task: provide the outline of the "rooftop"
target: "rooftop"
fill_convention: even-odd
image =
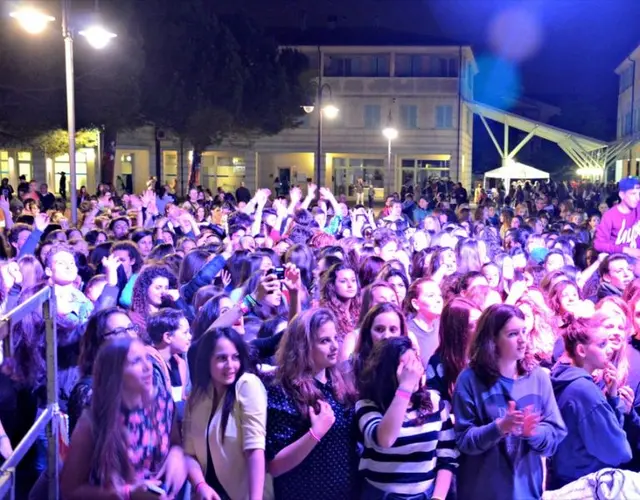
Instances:
[[[316,28],[312,27],[307,29],[277,28],[271,28],[266,31],[281,44],[292,46],[418,46],[469,46],[470,44],[441,37],[396,31],[375,27],[333,27]]]

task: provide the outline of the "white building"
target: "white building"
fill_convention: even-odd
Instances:
[[[471,184],[473,128],[473,113],[464,101],[473,102],[473,83],[477,68],[471,47],[463,45],[432,45],[436,41],[403,34],[374,38],[376,45],[356,45],[341,39],[336,29],[329,38],[342,45],[289,44],[309,56],[311,69],[321,69],[325,100],[331,91],[334,104],[341,110],[335,120],[324,118],[320,176],[321,182],[338,193],[344,193],[353,199],[353,185],[361,178],[375,187],[378,202],[386,192],[398,191],[407,183],[423,185],[431,177],[443,177],[462,182],[469,189]],[[317,106],[313,112],[303,117],[299,127],[253,141],[229,139],[217,147],[208,149],[203,155],[200,184],[212,190],[220,187],[233,192],[243,181],[252,192],[258,187],[273,187],[277,178],[292,185],[303,185],[316,180],[317,122]],[[162,182],[176,182],[178,194],[187,190],[191,148],[161,132],[158,151],[154,126],[118,134],[114,177],[119,176],[137,192],[144,190],[149,177],[155,175],[159,163]],[[16,148],[0,150],[0,177],[8,177],[15,187],[20,174],[49,184],[51,191],[57,192],[61,173],[65,172],[69,183],[69,166],[67,155],[53,158],[44,151]],[[99,152],[94,149],[81,149],[77,159],[77,184],[94,193],[101,176],[99,170]],[[388,142],[381,132],[389,124],[398,129],[398,138],[391,143],[390,167],[388,163]],[[386,38],[393,40],[402,45],[388,45]],[[369,34],[350,38],[372,39]]]
[[[640,45],[614,70],[619,77],[619,88],[617,122],[617,142],[625,146],[617,156],[616,169],[616,180],[628,175],[640,175]]]
[[[311,68],[323,67],[324,104],[330,91],[333,102],[340,110],[337,119],[323,119],[322,162],[320,177],[325,186],[354,197],[352,186],[360,178],[374,185],[379,200],[385,190],[397,191],[404,183],[423,184],[430,177],[447,177],[471,187],[473,114],[463,101],[473,99],[473,81],[477,68],[471,48],[467,46],[322,46],[298,45],[294,47],[309,56]],[[200,184],[213,190],[218,187],[234,191],[243,180],[252,191],[257,187],[272,187],[277,178],[292,185],[301,185],[316,178],[317,108],[304,118],[299,128],[286,130],[275,136],[261,138],[252,143],[229,140],[203,154]],[[153,128],[119,134],[115,175],[132,175],[135,189],[141,189],[149,176],[155,174],[155,142]],[[177,180],[178,192],[186,188],[191,147],[166,138],[161,141],[162,181]],[[391,176],[387,166],[388,143],[381,131],[390,122],[400,133],[391,146]]]

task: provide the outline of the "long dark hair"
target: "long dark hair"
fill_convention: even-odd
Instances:
[[[41,306],[27,314],[27,315],[13,327],[14,352],[12,357],[5,360],[2,367],[4,372],[10,375],[13,380],[31,389],[36,389],[46,383],[46,344],[45,325]],[[46,287],[46,283],[42,282],[21,292],[17,302],[22,303]],[[4,342],[9,342],[8,337]]]
[[[110,317],[115,314],[122,314],[126,316],[126,312],[118,307],[111,307],[93,313],[88,320],[84,333],[80,340],[80,352],[78,362],[78,368],[82,377],[91,375],[96,357],[99,350],[107,338],[107,322]]]
[[[504,304],[494,304],[485,310],[479,319],[475,335],[469,349],[469,366],[487,386],[492,386],[500,377],[498,362],[499,355],[497,344],[497,339],[503,327],[514,317],[524,320],[524,315],[517,307]],[[532,360],[526,357],[517,363],[518,374],[524,375],[530,372],[535,364]]]
[[[439,354],[444,370],[444,378],[449,383],[448,391],[450,397],[453,393],[453,388],[458,376],[467,365],[467,355],[472,335],[469,326],[470,311],[477,308],[473,302],[463,298],[455,297],[445,305],[440,319],[439,332],[439,346],[434,353]]]
[[[357,380],[373,349],[374,345],[371,331],[375,320],[379,315],[391,312],[397,314],[400,322],[400,335],[405,338],[408,334],[405,317],[401,309],[396,305],[392,303],[383,303],[375,306],[366,314],[361,324],[360,331],[354,352],[354,357],[353,364],[355,379]]]
[[[98,483],[107,487],[118,487],[133,481],[133,470],[128,453],[128,440],[126,427],[121,423],[121,419],[123,380],[123,374],[129,351],[133,343],[141,341],[128,337],[116,337],[106,342],[100,349],[95,361],[93,375],[93,389],[90,413],[94,441],[92,462]]]
[[[238,352],[240,363],[240,368],[235,379],[226,390],[223,403],[220,434],[222,442],[224,442],[224,436],[228,420],[236,400],[235,386],[238,379],[245,373],[256,373],[255,366],[250,357],[248,348],[241,336],[231,328],[219,328],[210,330],[198,341],[198,351],[195,363],[195,368],[191,374],[193,391],[188,404],[193,405],[210,392],[213,384],[210,368],[212,357],[219,339],[225,338],[233,344]]]
[[[228,298],[228,295],[224,293],[217,293],[206,301],[202,307],[196,312],[196,316],[191,325],[192,339],[192,343],[203,337],[209,328],[220,315],[220,301],[224,298]]]
[[[411,341],[408,337],[397,337],[384,340],[376,344],[362,371],[359,382],[359,389],[360,399],[366,399],[372,401],[380,410],[384,414],[391,405],[398,386],[397,372],[400,359],[403,354],[413,348]],[[411,395],[411,409],[418,411],[417,424],[423,423],[427,415],[433,412],[433,406],[429,392],[425,386],[421,386],[419,390]]]

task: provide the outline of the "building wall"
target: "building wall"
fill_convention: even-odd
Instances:
[[[468,189],[471,183],[473,130],[471,113],[461,101],[461,96],[473,99],[473,77],[477,71],[471,50],[467,47],[349,47],[295,47],[308,55],[312,67],[323,67],[323,104],[330,102],[341,110],[334,120],[324,117],[322,131],[322,164],[321,175],[326,185],[335,187],[345,180],[336,178],[334,158],[344,158],[342,175],[348,169],[350,180],[354,179],[358,168],[377,168],[380,160],[384,161],[385,175],[372,171],[371,176],[377,183],[386,182],[387,191],[398,191],[406,172],[401,170],[402,159],[421,160],[422,167],[430,170],[432,158],[448,158],[437,162],[439,167],[448,161],[450,179],[461,181]],[[317,147],[319,106],[303,118],[298,127],[285,130],[274,136],[260,138],[251,144],[228,141],[215,148],[211,148],[204,154],[201,184],[217,180],[216,173],[228,168],[224,163],[244,164],[243,176],[235,172],[235,181],[227,183],[226,190],[244,181],[252,192],[257,187],[272,187],[279,168],[290,168],[292,183],[300,183],[300,179],[315,178],[315,158]],[[134,183],[137,191],[155,171],[154,128],[147,127],[118,135],[118,158],[128,151],[135,151]],[[186,185],[190,161],[188,154],[191,147],[186,143],[182,169],[180,165],[179,143],[174,139],[167,138],[162,141],[163,180],[176,179],[179,193],[182,182]],[[392,142],[391,166],[393,173],[388,174],[388,142],[381,131],[389,125],[399,129],[398,138]],[[439,168],[432,175],[443,175]]]
[[[640,45],[620,65],[615,71],[619,76],[618,120],[617,121],[617,138],[629,136],[640,131]]]

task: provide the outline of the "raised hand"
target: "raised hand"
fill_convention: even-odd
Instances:
[[[5,213],[9,213],[10,211],[10,204],[9,202],[4,195],[0,195],[0,209]]]
[[[117,273],[118,269],[121,265],[121,262],[114,255],[110,255],[103,258],[101,262],[105,271],[106,276],[107,280],[107,284],[111,286],[116,286],[118,283],[118,277]]]
[[[317,187],[315,184],[311,183],[309,183],[308,186],[308,196],[311,197],[315,197],[317,192]]]
[[[330,200],[334,197],[332,192],[327,188],[326,187],[322,187],[319,189],[321,198],[326,200]]]
[[[223,269],[220,274],[220,277],[224,288],[228,287],[231,283],[232,279],[231,274],[225,269]]]
[[[292,187],[290,191],[290,199],[292,204],[296,205],[302,198],[302,193],[300,188],[298,187]]]
[[[280,288],[281,285],[280,282],[275,274],[265,274],[260,280],[256,289],[254,293],[254,299],[260,304],[266,297],[269,294]]]
[[[49,216],[45,213],[38,213],[34,218],[34,225],[36,229],[42,232],[44,232],[46,229],[49,223]]]
[[[413,394],[419,387],[420,382],[424,373],[424,368],[420,360],[411,350],[412,354],[407,361],[400,360],[397,370],[398,387]]]
[[[294,264],[288,263],[284,265],[285,271],[285,278],[283,282],[288,289],[297,291],[301,290],[302,286],[301,275],[299,270]]]

